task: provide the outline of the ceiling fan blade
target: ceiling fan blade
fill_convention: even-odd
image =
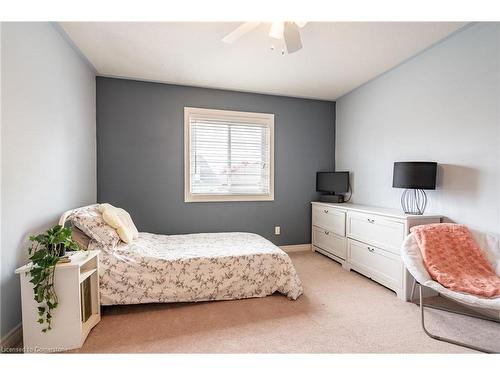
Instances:
[[[260,22],[245,22],[228,34],[222,39],[223,42],[228,43],[233,43],[236,41],[245,34],[251,31],[257,27],[258,25],[259,27]]]
[[[284,26],[284,32],[283,34],[286,47],[289,54],[297,51],[301,49],[302,45],[300,35],[299,28],[297,24],[293,22],[286,22]]]

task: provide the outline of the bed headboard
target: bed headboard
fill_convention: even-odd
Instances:
[[[94,206],[97,204],[92,204],[90,205],[84,206],[72,209],[64,212],[61,216],[59,220],[58,224],[64,226],[65,223],[70,215],[74,212],[81,209]]]

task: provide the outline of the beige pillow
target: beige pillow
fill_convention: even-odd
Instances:
[[[115,229],[118,235],[123,242],[127,243],[131,243],[133,240],[138,238],[138,232],[129,214],[125,210],[118,208],[106,203],[99,206],[99,210],[102,214],[103,220],[109,225]]]
[[[123,209],[121,208],[117,208],[119,215],[123,221],[124,221],[126,226],[131,230],[133,235],[133,239],[137,239],[139,237],[139,233],[129,213]]]
[[[121,225],[123,225],[119,217],[115,207],[107,203],[103,203],[105,204],[100,204],[98,209],[101,213],[103,218],[106,223],[115,229],[116,229]]]

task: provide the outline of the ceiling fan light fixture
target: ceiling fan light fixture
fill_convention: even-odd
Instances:
[[[285,22],[273,22],[270,29],[269,34],[270,37],[276,39],[283,39],[284,30],[285,24]]]
[[[300,32],[300,29],[306,26],[307,22],[299,21],[294,21],[286,22],[282,21],[272,22],[269,31],[269,37],[277,40],[281,40],[285,48],[280,49],[283,56],[285,54],[285,50],[289,54],[299,51],[302,47]],[[244,35],[258,27],[261,22],[245,22],[224,37],[222,41],[226,43],[233,43]],[[271,50],[275,49],[274,45],[271,45]]]

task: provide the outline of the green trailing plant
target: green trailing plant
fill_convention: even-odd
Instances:
[[[54,286],[54,279],[55,267],[59,260],[61,254],[68,250],[79,250],[78,244],[71,239],[71,229],[58,225],[41,234],[30,236],[29,239],[32,243],[29,249],[29,253],[32,264],[28,272],[31,277],[30,281],[34,286],[34,298],[38,305],[38,321],[43,327],[41,332],[46,332],[52,328],[52,310],[56,308],[58,304],[58,300]]]

